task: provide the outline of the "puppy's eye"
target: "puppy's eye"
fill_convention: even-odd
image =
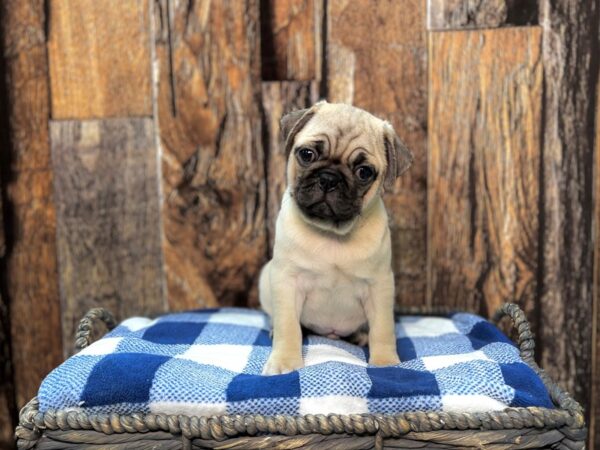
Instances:
[[[309,164],[313,162],[317,159],[317,155],[315,151],[311,149],[307,148],[301,148],[297,151],[297,155],[300,161],[305,164]]]
[[[375,173],[373,169],[369,166],[364,165],[358,167],[355,172],[356,176],[362,181],[367,181],[371,179],[374,175]]]

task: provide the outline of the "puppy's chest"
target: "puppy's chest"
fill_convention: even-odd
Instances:
[[[367,322],[363,305],[369,294],[367,281],[351,275],[334,266],[320,273],[304,273],[299,276],[298,283],[299,294],[303,300],[303,306],[301,316],[301,323],[305,326],[320,334],[335,334],[339,336],[348,336]]]

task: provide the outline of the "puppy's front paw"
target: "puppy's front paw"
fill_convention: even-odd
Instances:
[[[263,369],[262,375],[274,375],[290,373],[303,367],[302,355],[293,356],[287,355],[279,355],[272,352]]]
[[[395,351],[390,351],[388,352],[380,352],[371,354],[369,360],[369,364],[377,366],[388,366],[397,365],[400,363],[400,359]]]

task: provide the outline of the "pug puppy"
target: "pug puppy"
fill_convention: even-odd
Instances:
[[[394,328],[394,280],[391,265],[391,245],[387,214],[381,196],[383,188],[390,189],[396,178],[411,165],[412,156],[389,123],[351,105],[320,102],[310,108],[293,112],[281,118],[281,126],[287,156],[287,186],[277,220],[273,257],[264,267],[260,275],[259,292],[261,306],[271,319],[273,330],[273,349],[263,371],[266,375],[283,374],[303,367],[301,325],[316,333],[331,338],[368,337],[370,353],[369,363],[378,366],[399,364]]]

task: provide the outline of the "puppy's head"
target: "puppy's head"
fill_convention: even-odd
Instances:
[[[409,167],[412,161],[412,155],[398,137],[389,123],[378,118],[363,110],[344,104],[334,104],[319,102],[310,108],[289,113],[281,119],[281,127],[288,159],[287,178],[290,192],[304,219],[316,227],[342,235],[349,233],[360,215],[381,192],[381,187],[391,188],[395,179]]]

